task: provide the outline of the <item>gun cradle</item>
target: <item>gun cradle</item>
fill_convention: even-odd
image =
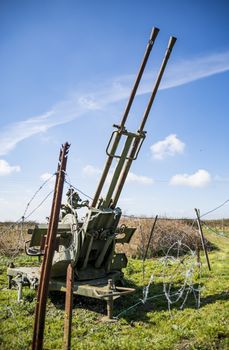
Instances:
[[[127,259],[125,254],[115,252],[115,247],[116,243],[129,243],[130,240],[136,229],[123,226],[118,228],[118,224],[121,216],[121,210],[117,208],[113,210],[111,209],[102,210],[96,209],[89,209],[84,222],[81,224],[73,214],[67,214],[58,225],[56,248],[53,259],[51,277],[57,277],[66,276],[67,267],[70,262],[74,265],[75,278],[80,281],[89,279],[104,278],[107,274],[118,271],[120,280],[122,276],[122,269],[126,267],[127,263]],[[28,255],[42,255],[44,250],[46,236],[48,225],[46,224],[36,225],[34,229],[29,231],[32,236],[26,251]]]

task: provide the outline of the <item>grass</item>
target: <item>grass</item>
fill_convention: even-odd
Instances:
[[[188,299],[183,310],[179,310],[179,305],[174,305],[170,313],[165,297],[160,297],[149,300],[145,305],[141,304],[121,315],[118,321],[114,323],[105,323],[101,320],[106,310],[105,303],[76,296],[74,303],[72,333],[72,350],[95,349],[99,350],[112,349],[128,350],[147,349],[167,350],[171,349],[182,350],[194,349],[205,350],[221,349],[225,350],[229,348],[229,329],[228,325],[229,311],[228,291],[229,283],[228,269],[229,261],[229,239],[225,237],[219,237],[210,232],[206,232],[207,238],[219,248],[209,253],[212,269],[211,273],[207,269],[203,255],[201,259],[203,263],[200,281],[202,287],[201,298],[201,307],[197,309],[192,294]],[[7,290],[7,278],[6,273],[8,258],[3,255],[0,259],[0,349],[9,350],[22,350],[30,348],[32,335],[35,303],[35,291],[23,288],[24,302],[17,303],[17,290]],[[48,299],[45,333],[44,349],[62,349],[63,344],[64,294],[55,294]],[[142,261],[137,259],[130,259],[125,272],[125,277],[129,286],[135,286],[137,293],[118,299],[115,303],[115,315],[137,302],[142,296],[143,279],[142,274]],[[161,264],[158,259],[148,259],[145,265],[145,283],[149,280],[151,273],[155,275],[154,283],[150,287],[149,296],[154,296],[163,293],[163,288],[161,274]],[[17,257],[15,262],[17,266],[31,266],[31,259],[23,254]],[[37,260],[33,257],[32,264],[36,266]]]

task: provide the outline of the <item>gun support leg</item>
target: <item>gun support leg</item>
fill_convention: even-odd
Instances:
[[[12,287],[12,276],[9,275],[7,276],[8,280],[8,289],[11,289]]]
[[[108,279],[108,291],[109,295],[107,301],[107,318],[106,316],[107,321],[112,321],[110,322],[116,321],[113,318],[113,301],[114,303],[113,296],[113,292],[112,294],[113,288],[113,281],[112,279]]]
[[[112,279],[108,279],[108,283],[106,291],[106,300],[105,298],[107,305],[107,316],[104,316],[102,319],[103,322],[116,322],[117,320],[113,318],[113,311],[114,293],[114,286],[113,281]]]
[[[107,316],[108,320],[113,320],[113,298],[112,294],[108,297],[107,304]]]
[[[22,280],[20,280],[20,282],[19,280],[17,284],[18,288],[18,296],[17,300],[19,303],[22,299]]]

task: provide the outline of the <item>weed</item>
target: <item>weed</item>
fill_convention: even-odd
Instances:
[[[201,281],[202,288],[200,309],[196,309],[194,298],[191,295],[182,311],[175,304],[169,313],[165,296],[149,300],[146,304],[140,304],[128,312],[122,314],[116,323],[102,323],[101,319],[106,310],[105,303],[103,302],[76,296],[74,300],[72,334],[72,350],[83,350],[94,349],[101,350],[114,349],[130,350],[145,349],[167,350],[171,349],[184,350],[224,350],[228,349],[229,343],[228,339],[229,333],[228,325],[229,313],[228,288],[229,284],[228,268],[229,262],[229,240],[225,237],[220,237],[206,231],[206,237],[219,249],[209,252],[212,269],[211,273],[207,270],[207,266],[202,253],[201,258],[203,263]],[[0,350],[23,350],[31,348],[31,343],[33,328],[35,302],[35,291],[24,288],[23,293],[24,300],[21,304],[16,302],[16,290],[6,290],[7,278],[6,273],[8,257],[2,256],[0,260],[0,329]],[[125,272],[126,284],[136,288],[136,293],[121,298],[115,301],[114,308],[116,315],[137,302],[142,298],[142,288],[148,281],[153,272],[156,277],[149,291],[149,296],[154,296],[163,292],[160,265],[157,258],[145,260],[145,276],[143,282],[142,261],[138,259],[130,259]],[[63,349],[64,298],[62,294],[57,294],[48,300],[46,320],[44,349]],[[37,260],[21,254],[15,258],[15,265],[27,266],[38,265]]]

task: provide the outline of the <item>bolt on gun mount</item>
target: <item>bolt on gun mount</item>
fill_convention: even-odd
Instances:
[[[120,195],[132,163],[137,157],[146,135],[144,130],[147,119],[173,47],[176,41],[176,37],[170,37],[169,42],[147,105],[138,130],[135,132],[128,132],[125,125],[140,82],[152,48],[159,31],[159,28],[153,28],[143,59],[121,121],[119,125],[113,125],[116,129],[112,134],[107,147],[106,152],[108,157],[94,197],[83,222],[79,221],[75,210],[81,206],[78,194],[74,193],[72,189],[68,191],[68,202],[64,212],[62,212],[62,219],[58,226],[57,239],[57,245],[52,264],[50,289],[58,290],[63,290],[63,284],[60,280],[60,277],[65,277],[68,264],[71,262],[74,267],[75,282],[77,281],[76,293],[97,298],[102,297],[97,288],[92,289],[90,285],[102,285],[103,281],[106,285],[109,278],[112,278],[115,282],[121,280],[123,275],[121,270],[127,265],[127,259],[124,253],[115,253],[115,243],[128,243],[136,229],[124,226],[118,227],[119,222],[121,215],[121,210],[117,205]],[[36,255],[41,254],[45,243],[45,237],[47,230],[47,225],[38,225],[31,231],[32,235],[27,252],[30,255]],[[114,159],[118,160],[109,185],[107,192],[103,200],[100,196],[113,161]],[[124,140],[124,144],[120,155],[116,153],[122,140]],[[38,247],[38,254],[34,253],[36,247]]]

